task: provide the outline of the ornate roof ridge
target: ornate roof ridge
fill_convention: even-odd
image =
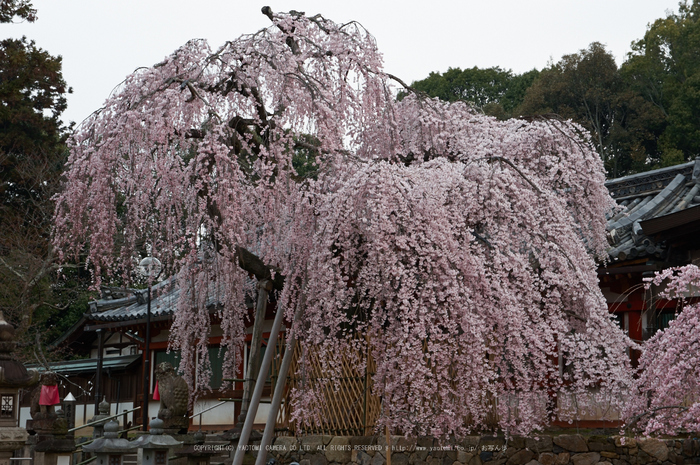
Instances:
[[[660,192],[680,174],[686,177],[687,180],[697,180],[700,175],[700,156],[694,160],[686,163],[645,172],[630,175],[610,180],[605,183],[612,197],[619,202],[624,200],[646,195],[654,194]]]

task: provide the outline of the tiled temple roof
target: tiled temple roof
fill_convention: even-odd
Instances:
[[[102,299],[90,302],[90,311],[86,316],[90,321],[112,322],[140,320],[146,318],[147,308],[147,290],[121,289],[106,289],[113,292],[107,292]],[[151,318],[162,317],[166,318],[174,314],[177,308],[181,292],[175,280],[171,278],[152,286],[151,301]],[[220,306],[225,294],[213,284],[210,284],[205,305],[210,309],[214,309]],[[247,284],[253,288],[254,284],[251,280]],[[247,299],[246,303],[252,306],[252,302]]]
[[[611,194],[621,208],[607,219],[607,227],[611,247],[608,252],[613,261],[647,257],[663,258],[666,248],[664,243],[657,243],[645,233],[645,221],[654,220],[658,223],[668,216],[695,208],[700,210],[700,157],[694,161],[679,165],[611,180],[605,183]]]
[[[90,303],[89,319],[95,321],[121,321],[145,318],[147,310],[147,290],[130,290],[122,291],[127,296],[116,298],[105,297]],[[151,299],[151,317],[171,315],[176,310],[179,293],[179,288],[172,286],[169,279],[152,286]]]

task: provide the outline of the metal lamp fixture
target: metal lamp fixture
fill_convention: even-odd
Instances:
[[[147,302],[146,323],[144,371],[143,398],[144,402],[142,413],[142,426],[144,432],[148,430],[148,415],[150,382],[150,327],[151,305],[151,293],[153,281],[158,278],[162,270],[162,266],[160,261],[154,257],[146,257],[139,263],[138,270],[141,275],[147,279],[148,285]]]

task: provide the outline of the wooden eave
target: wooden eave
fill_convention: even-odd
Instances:
[[[680,211],[640,222],[640,225],[645,235],[652,236],[662,233],[666,236],[673,233],[672,230],[683,227],[683,231],[676,231],[676,235],[683,235],[696,232],[700,229],[700,204]]]
[[[139,319],[115,321],[111,322],[97,322],[85,326],[84,331],[95,331],[103,329],[111,330],[112,329],[122,329],[131,327],[146,326],[146,318],[139,318]],[[167,322],[169,327],[172,320],[172,315],[165,315],[161,316],[153,316],[149,319],[152,326],[161,326],[157,323]]]

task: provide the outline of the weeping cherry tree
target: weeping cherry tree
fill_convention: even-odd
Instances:
[[[86,254],[97,285],[104,279],[128,281],[146,243],[179,285],[180,297],[170,342],[182,355],[180,370],[194,389],[206,388],[210,369],[206,344],[211,322],[207,302],[215,293],[229,371],[240,363],[247,316],[245,295],[251,273],[273,277],[277,310],[285,312],[289,337],[321,354],[331,384],[339,370],[337,353],[370,352],[378,364],[372,386],[384,405],[379,423],[408,434],[463,434],[485,428],[487,405],[497,410],[498,429],[521,434],[546,425],[553,415],[570,419],[605,402],[617,406],[630,382],[626,352],[628,341],[610,318],[596,278],[596,259],[605,256],[605,214],[613,204],[605,188],[603,166],[583,129],[570,122],[555,120],[495,120],[459,102],[450,104],[418,94],[385,70],[373,37],[356,22],[339,25],[318,15],[276,14],[263,8],[273,26],[212,49],[204,40],[192,40],[156,66],[136,70],[72,136],[66,187],[57,200],[54,243],[64,255]],[[313,417],[324,398],[318,382],[294,393],[293,409],[298,422]],[[397,102],[399,89],[409,95]],[[298,309],[302,318],[290,323]]]

